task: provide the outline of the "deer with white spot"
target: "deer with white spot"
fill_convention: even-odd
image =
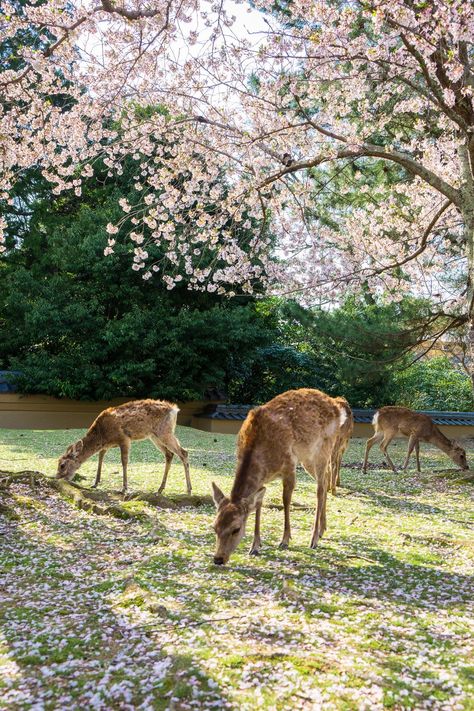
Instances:
[[[250,411],[239,433],[237,447],[237,469],[229,498],[213,483],[213,496],[217,509],[217,516],[214,525],[217,541],[214,562],[219,565],[225,564],[243,536],[249,514],[255,510],[255,529],[250,555],[258,555],[261,547],[260,526],[262,502],[265,492],[264,485],[280,477],[283,483],[284,531],[280,548],[287,548],[291,539],[290,516],[290,505],[296,477],[296,466],[299,461],[317,483],[317,507],[310,547],[315,548],[326,527],[326,504],[331,456],[340,428],[347,415],[340,402],[313,388],[287,391],[263,405]]]

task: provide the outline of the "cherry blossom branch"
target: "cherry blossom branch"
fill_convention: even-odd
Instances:
[[[125,8],[117,8],[111,0],[101,0],[101,5],[93,8],[91,12],[94,13],[102,11],[112,14],[117,14],[131,21],[154,17],[162,12],[162,10],[128,10]],[[57,49],[67,41],[73,32],[90,19],[90,13],[79,17],[74,23],[69,26],[61,26],[65,33],[58,40],[48,47],[41,53],[44,59],[48,59],[55,53]],[[0,87],[3,87],[20,83],[30,72],[34,68],[30,63],[21,74],[14,78],[0,82]],[[170,0],[166,6],[164,23],[160,30],[156,33],[155,39],[169,28],[170,13],[172,4],[172,0]]]
[[[123,7],[117,7],[115,3],[110,0],[100,0],[101,6],[94,9],[95,11],[99,10],[103,10],[106,12],[119,15],[129,20],[134,21],[147,18],[152,18],[159,14],[162,14],[162,9],[156,10],[150,9],[130,10]],[[169,23],[170,11],[172,3],[172,0],[170,0],[167,4],[165,12],[165,22],[163,26],[163,31],[167,30]]]
[[[448,198],[443,204],[434,216],[425,230],[420,241],[420,245],[417,250],[403,259],[393,262],[390,264],[375,270],[371,273],[375,275],[383,272],[392,270],[402,266],[410,261],[415,259],[425,251],[428,242],[428,238],[439,219],[452,203]]]
[[[418,63],[420,67],[427,84],[432,91],[439,105],[448,117],[452,119],[464,132],[468,131],[469,126],[463,118],[446,103],[441,90],[431,76],[426,62],[421,54],[402,32],[401,37],[402,41],[410,54],[413,56]]]

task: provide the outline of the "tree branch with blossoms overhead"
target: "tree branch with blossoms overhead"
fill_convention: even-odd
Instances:
[[[20,47],[2,56],[0,133],[1,199],[6,201],[18,174],[32,166],[39,167],[58,193],[72,188],[79,194],[97,159],[106,164],[111,178],[130,160],[136,167],[136,196],[122,196],[123,220],[109,227],[108,253],[114,249],[114,239],[131,239],[134,268],[148,278],[157,273],[171,289],[185,274],[190,288],[227,292],[252,291],[255,284],[276,291],[302,294],[301,298],[335,300],[362,284],[395,300],[408,291],[438,301],[440,309],[471,322],[470,343],[474,349],[474,65],[474,9],[471,3],[433,2],[418,6],[406,0],[374,0],[354,3],[296,0],[275,4],[269,0],[256,0],[246,22],[241,11],[245,4],[214,4],[204,0],[46,1],[41,4],[8,1],[0,11],[4,48],[27,31],[37,36],[37,48]],[[338,171],[355,164],[380,177],[369,185],[358,179],[357,189],[332,178]],[[164,246],[159,263],[150,263],[149,242]],[[379,176],[379,165],[393,166],[392,182]]]

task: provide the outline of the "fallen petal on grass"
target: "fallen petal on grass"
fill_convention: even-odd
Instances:
[[[269,485],[262,514],[263,545],[259,557],[247,556],[253,525],[226,567],[213,565],[215,511],[210,498],[211,479],[226,492],[230,491],[236,438],[179,428],[179,438],[190,453],[193,496],[186,495],[182,466],[173,463],[164,497],[156,494],[164,465],[158,451],[146,441],[133,446],[129,474],[131,495],[125,499],[113,493],[121,487],[119,452],[108,453],[100,488],[91,492],[96,463],[90,460],[81,470],[81,486],[53,484],[57,457],[76,433],[1,431],[0,456],[19,478],[1,471],[0,610],[0,708],[29,709],[239,709],[343,709],[469,709],[474,695],[473,653],[474,602],[473,486],[461,476],[433,474],[447,464],[440,451],[423,448],[422,476],[411,470],[395,474],[384,468],[377,452],[366,475],[360,469],[365,442],[353,439],[345,459],[358,465],[343,467],[341,489],[328,500],[328,530],[315,551],[308,548],[316,501],[315,482],[299,471],[292,516],[292,538],[288,550],[278,550],[282,532],[281,483]]]

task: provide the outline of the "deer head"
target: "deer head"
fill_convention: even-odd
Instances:
[[[64,455],[59,459],[56,477],[60,479],[72,480],[76,472],[79,468],[82,462],[79,457],[83,449],[83,441],[82,439],[68,447]]]
[[[217,510],[217,516],[213,525],[216,535],[216,550],[214,556],[214,564],[221,565],[227,563],[231,555],[236,548],[245,533],[245,526],[249,514],[256,509],[257,505],[261,502],[265,493],[265,488],[263,487],[253,494],[244,498],[237,502],[233,502],[225,496],[216,484],[212,481],[213,497]]]
[[[466,453],[464,449],[456,442],[453,441],[451,450],[450,455],[451,459],[463,470],[468,470],[469,466],[467,462]]]

